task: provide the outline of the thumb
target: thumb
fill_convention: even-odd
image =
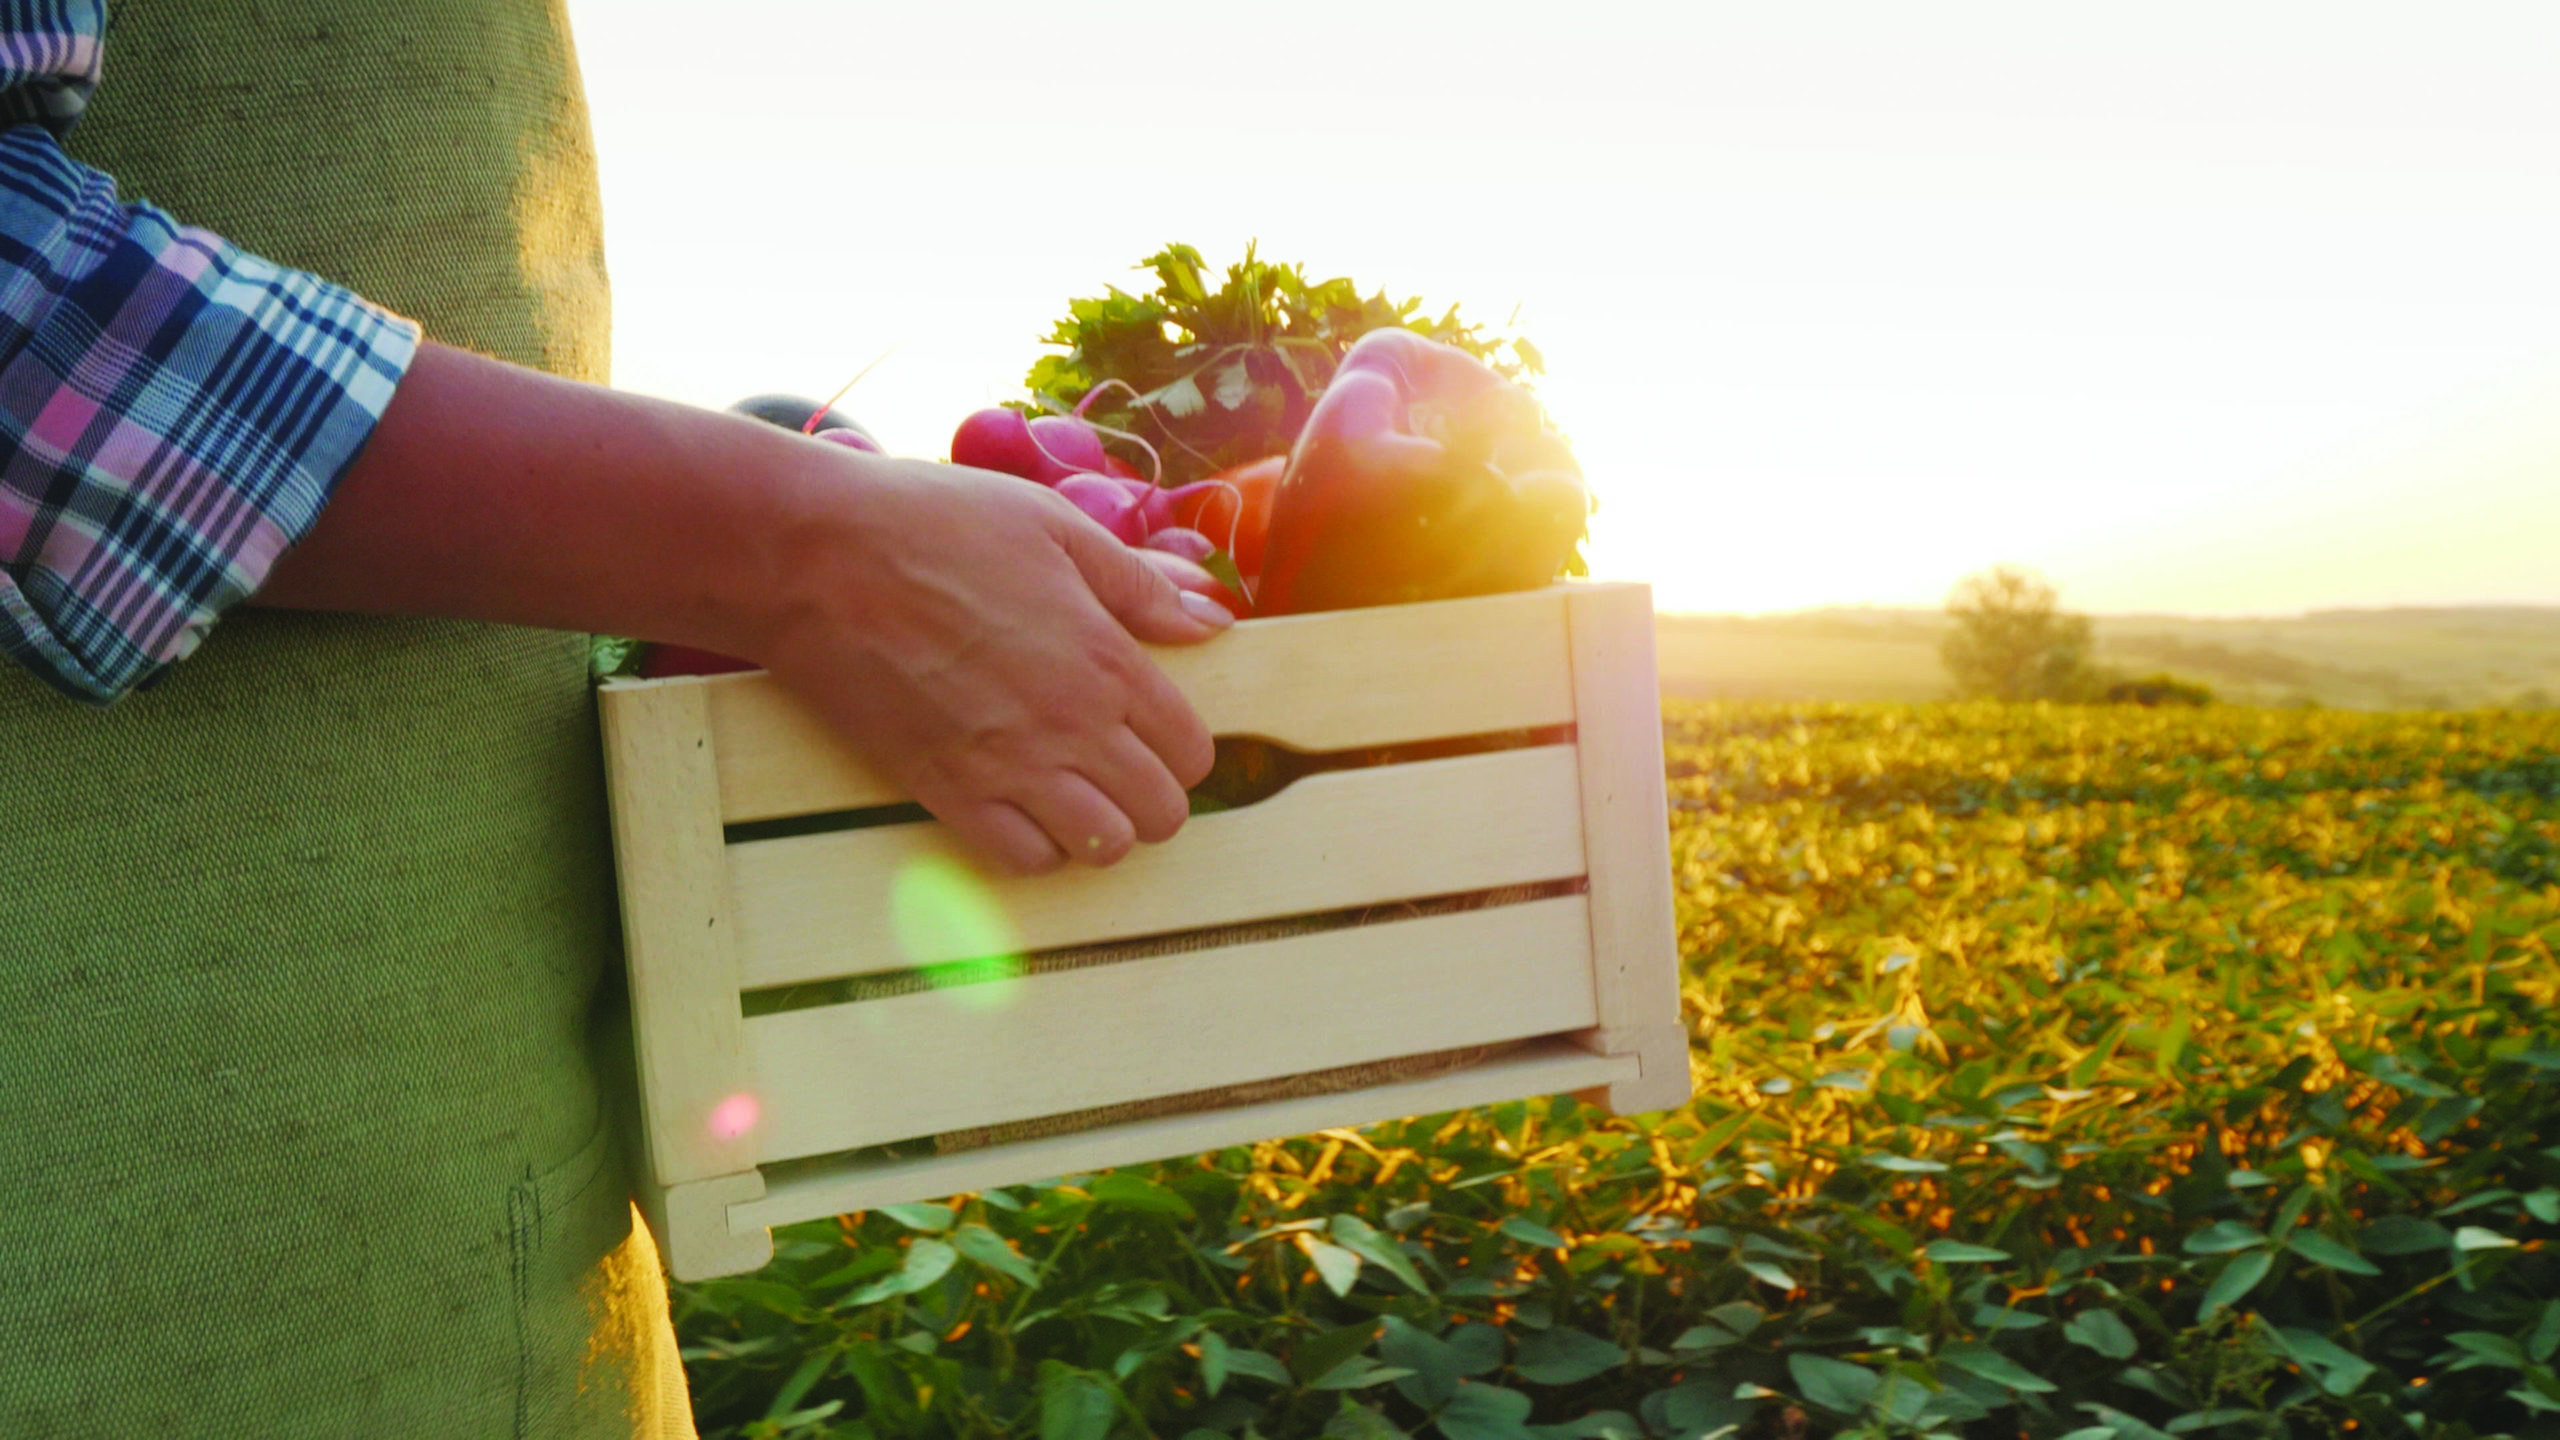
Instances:
[[[1212,598],[1182,590],[1158,568],[1100,526],[1089,522],[1067,526],[1060,540],[1094,597],[1138,642],[1153,644],[1194,643],[1228,628],[1233,617]]]

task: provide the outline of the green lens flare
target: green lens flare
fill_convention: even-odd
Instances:
[[[1020,975],[1023,969],[1010,919],[986,884],[959,862],[946,857],[926,855],[904,865],[892,881],[890,900],[892,932],[903,956],[937,989],[956,991],[959,997],[977,1003],[997,1003],[1013,988],[999,983]]]

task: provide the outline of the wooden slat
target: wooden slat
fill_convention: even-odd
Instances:
[[[1255,806],[1195,818],[1173,842],[1140,849],[1107,870],[1074,868],[1037,877],[986,877],[978,890],[979,924],[915,927],[902,949],[892,900],[900,875],[964,862],[940,824],[922,823],[737,844],[728,849],[743,985],[752,989],[980,957],[969,938],[996,926],[1021,951],[1128,938],[1398,900],[1579,876],[1584,869],[1575,747],[1550,746],[1316,775]]]
[[[759,1269],[772,1259],[773,1247],[769,1232],[760,1227],[740,1231],[730,1224],[731,1207],[762,1197],[767,1191],[762,1173],[751,1170],[740,1174],[684,1183],[664,1189],[643,1184],[639,1197],[643,1213],[666,1265],[675,1279],[687,1283]]]
[[[738,964],[704,687],[697,682],[605,691],[600,698],[613,838],[650,1166],[658,1185],[669,1186],[747,1171],[756,1163],[743,1056]]]
[[[1537,592],[1245,622],[1202,646],[1155,648],[1150,655],[1192,702],[1213,734],[1259,736],[1306,751],[1336,750],[1567,723],[1573,715],[1564,597],[1567,586]],[[725,821],[735,823],[896,803],[907,797],[842,745],[821,721],[762,672],[708,680]]]
[[[1588,917],[1582,896],[1573,896],[763,1016],[747,1021],[748,1062],[764,1109],[760,1159],[772,1161],[1463,1046],[1524,1038],[1593,1024]]]
[[[1581,805],[1587,855],[1598,1031],[1590,1042],[1600,1050],[1651,1056],[1641,1083],[1617,1086],[1601,1103],[1621,1114],[1682,1104],[1691,1094],[1680,1008],[1679,965],[1669,848],[1659,694],[1650,590],[1640,584],[1572,586],[1567,603],[1576,703]]]
[[[766,1197],[729,1207],[730,1226],[741,1233],[775,1225],[1189,1154],[1285,1136],[1610,1085],[1636,1076],[1636,1058],[1592,1055],[1569,1042],[1550,1040],[1453,1074],[1347,1093],[1150,1120],[954,1155],[897,1161],[859,1162],[771,1183]]]

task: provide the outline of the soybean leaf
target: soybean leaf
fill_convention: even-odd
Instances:
[[[2525,1347],[2530,1358],[2538,1363],[2548,1363],[2560,1348],[2560,1299],[2547,1302],[2538,1322],[2527,1341]]]
[[[1819,1258],[1816,1253],[1797,1246],[1787,1244],[1765,1235],[1755,1233],[1744,1235],[1741,1244],[1742,1253],[1789,1259],[1813,1260]]]
[[[1188,1219],[1193,1217],[1192,1207],[1179,1194],[1133,1171],[1115,1171],[1104,1176],[1089,1188],[1089,1193],[1098,1203],[1153,1213],[1166,1214]]]
[[[1049,1359],[1039,1365],[1040,1440],[1106,1440],[1116,1409],[1116,1390],[1099,1377]]]
[[[1800,1350],[1788,1356],[1788,1369],[1799,1393],[1806,1401],[1851,1418],[1862,1413],[1882,1382],[1877,1372],[1859,1365]]]
[[[2064,1328],[2065,1337],[2110,1359],[2129,1360],[2138,1350],[2137,1339],[2131,1330],[2114,1311],[2094,1309],[2077,1314]]]
[[[1200,1359],[1203,1387],[1210,1397],[1215,1398],[1222,1390],[1229,1371],[1230,1350],[1223,1337],[1214,1331],[1203,1331],[1199,1337]]]
[[[1522,1378],[1545,1385],[1567,1385],[1591,1378],[1627,1361],[1625,1349],[1582,1331],[1561,1328],[1529,1336],[1519,1344],[1513,1368]]]
[[[2388,1215],[2378,1219],[2366,1227],[2359,1237],[2359,1248],[2367,1254],[2402,1255],[2449,1249],[2454,1237],[2445,1227],[2430,1220],[2404,1215]]]
[[[2226,1264],[2207,1290],[2199,1315],[2200,1320],[2208,1320],[2246,1295],[2264,1278],[2272,1266],[2273,1258],[2267,1250],[2259,1249],[2239,1254]]]
[[[1284,1388],[1292,1385],[1293,1380],[1287,1368],[1279,1359],[1257,1349],[1230,1345],[1227,1351],[1226,1368],[1230,1374],[1253,1377]]]
[[[1989,1419],[1994,1412],[1994,1406],[1959,1386],[1948,1384],[1927,1397],[1916,1423],[1925,1424],[1941,1419],[1962,1425]]]
[[[918,1239],[910,1243],[899,1271],[849,1294],[842,1303],[846,1308],[867,1305],[895,1296],[916,1293],[939,1281],[957,1261],[958,1255],[951,1245],[934,1239]]]
[[[1483,1323],[1470,1323],[1455,1327],[1445,1336],[1445,1342],[1456,1358],[1461,1376],[1473,1376],[1487,1374],[1501,1367],[1504,1354],[1504,1334],[1498,1327]]]
[[[1700,1324],[1683,1331],[1672,1343],[1672,1349],[1677,1352],[1717,1349],[1737,1343],[1740,1338],[1719,1325]]]
[[[1897,1173],[1924,1174],[1944,1173],[1948,1167],[1941,1162],[1912,1158],[1891,1154],[1873,1154],[1865,1157],[1865,1163],[1877,1168]]]
[[[946,1205],[925,1203],[880,1206],[878,1211],[910,1229],[930,1234],[939,1234],[950,1229],[955,1218],[954,1212]]]
[[[1302,1232],[1295,1237],[1296,1244],[1312,1263],[1319,1276],[1330,1290],[1338,1296],[1347,1296],[1356,1283],[1361,1270],[1362,1260],[1353,1252]]]
[[[1729,1330],[1737,1337],[1748,1337],[1763,1321],[1765,1313],[1761,1308],[1746,1301],[1731,1301],[1714,1307],[1706,1312],[1706,1319]]]
[[[2171,1435],[2187,1435],[2199,1430],[2246,1421],[2257,1421],[2263,1418],[2264,1412],[2250,1409],[2226,1408],[2191,1412],[2179,1416],[2168,1422],[2165,1428]]]
[[[1333,1241],[1393,1276],[1416,1294],[1430,1295],[1430,1287],[1393,1239],[1380,1233],[1357,1216],[1339,1215],[1332,1218],[1329,1229]]]
[[[1922,1253],[1934,1263],[1992,1263],[2011,1259],[2010,1253],[2004,1251],[1952,1240],[1938,1240],[1929,1243]]]
[[[1378,1410],[1345,1400],[1344,1407],[1329,1419],[1320,1434],[1320,1440],[1410,1440],[1406,1433],[1391,1422]],[[1198,1432],[1219,1440],[1226,1439],[1217,1432]]]
[[[1944,1362],[2011,1390],[2032,1393],[2051,1393],[2056,1386],[2022,1367],[2005,1355],[1983,1346],[1959,1345],[1941,1350],[1939,1358]]]
[[[2184,1241],[2183,1248],[2188,1254],[2207,1255],[2232,1253],[2263,1244],[2267,1238],[2260,1231],[2234,1221],[2222,1220],[2191,1235]]]
[[[1538,1440],[1643,1440],[1644,1430],[1637,1421],[1623,1412],[1611,1410],[1596,1412],[1562,1424],[1528,1426],[1528,1433]]]
[[[1463,1358],[1447,1343],[1420,1330],[1398,1316],[1387,1316],[1377,1345],[1384,1363],[1413,1373],[1395,1382],[1398,1390],[1407,1400],[1427,1410],[1437,1409],[1451,1398],[1462,1375]]]
[[[1546,1227],[1521,1217],[1514,1216],[1505,1219],[1498,1228],[1502,1234],[1540,1249],[1566,1249],[1569,1244],[1565,1237]]]
[[[2446,1335],[2446,1341],[2466,1353],[2455,1362],[2455,1368],[2470,1368],[2483,1364],[2521,1371],[2527,1363],[2522,1347],[2513,1338],[2492,1332],[2466,1331]]]
[[[1701,1376],[1662,1393],[1665,1426],[1676,1435],[1698,1436],[1747,1422],[1757,1407],[1756,1401],[1735,1395],[1728,1386]]]
[[[962,1254],[974,1262],[1012,1278],[1029,1287],[1037,1287],[1040,1278],[1036,1267],[999,1234],[984,1225],[972,1222],[953,1232],[950,1243]]]
[[[1290,1358],[1291,1369],[1301,1383],[1313,1384],[1329,1374],[1344,1362],[1367,1348],[1379,1332],[1380,1324],[1376,1319],[1323,1332],[1297,1343]]]
[[[2007,1307],[1976,1306],[1972,1316],[1973,1323],[1978,1327],[1989,1330],[2019,1330],[2037,1328],[2050,1323],[2047,1317]]]
[[[775,1393],[764,1418],[769,1422],[774,1422],[793,1412],[799,1402],[826,1373],[838,1357],[838,1351],[826,1349],[807,1356]]]
[[[2082,1401],[2077,1407],[2103,1422],[2107,1430],[2120,1440],[2171,1440],[2165,1432],[2131,1415],[2102,1404]],[[2078,1435],[2086,1432],[2071,1432]]]
[[[2314,1376],[2321,1389],[2334,1396],[2352,1394],[2377,1367],[2314,1331],[2282,1326],[2273,1332],[2280,1346]]]
[[[1520,1392],[1471,1380],[1461,1382],[1455,1394],[1434,1418],[1444,1440],[1529,1440],[1525,1423],[1533,1407],[1529,1397]]]
[[[1324,1391],[1345,1391],[1364,1388],[1409,1376],[1412,1372],[1404,1369],[1382,1365],[1365,1355],[1354,1355],[1309,1384],[1308,1388]]]
[[[1757,1260],[1743,1260],[1740,1267],[1753,1277],[1782,1290],[1793,1290],[1797,1288],[1796,1282],[1787,1272],[1768,1262]]]
[[[2381,1274],[2380,1269],[2348,1246],[2319,1232],[2301,1231],[2291,1236],[2287,1242],[2290,1249],[2316,1264],[2353,1274],[2372,1276]]]
[[[2519,1242],[2501,1233],[2478,1226],[2461,1226],[2454,1232],[2453,1243],[2455,1250],[2466,1252],[2517,1247]]]
[[[2546,1224],[2560,1224],[2560,1189],[2546,1187],[2520,1196],[2520,1202],[2534,1218]]]

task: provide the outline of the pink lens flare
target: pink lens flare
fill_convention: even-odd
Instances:
[[[754,1129],[760,1120],[761,1106],[757,1097],[750,1093],[740,1092],[725,1098],[713,1107],[707,1126],[714,1137],[723,1140],[736,1139]]]

